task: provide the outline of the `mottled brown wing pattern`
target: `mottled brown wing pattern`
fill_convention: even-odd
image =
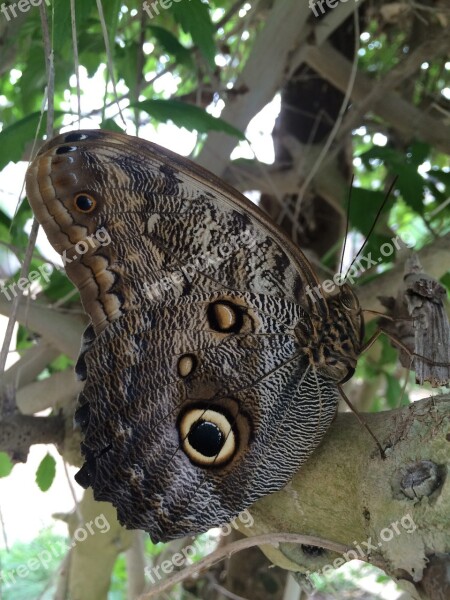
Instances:
[[[33,209],[53,246],[64,256],[68,275],[80,291],[83,304],[92,322],[84,337],[76,372],[85,383],[76,416],[84,434],[82,451],[86,461],[77,478],[83,486],[92,485],[96,499],[113,502],[123,525],[147,530],[155,542],[199,532],[229,520],[260,497],[283,487],[322,439],[336,411],[338,384],[354,367],[362,337],[362,319],[356,297],[345,287],[338,299],[309,298],[305,286],[316,286],[316,278],[305,258],[260,211],[236,191],[186,159],[138,138],[100,131],[81,131],[57,136],[43,147],[27,172],[27,193]]]

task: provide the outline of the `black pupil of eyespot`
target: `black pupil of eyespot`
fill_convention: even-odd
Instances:
[[[213,423],[200,420],[193,424],[188,435],[188,441],[193,448],[202,455],[208,457],[213,457],[218,455],[224,444],[225,438],[219,427]]]
[[[94,203],[92,199],[85,195],[79,195],[76,200],[76,206],[82,211],[88,211],[92,208]]]

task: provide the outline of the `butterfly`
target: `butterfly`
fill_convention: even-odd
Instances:
[[[59,135],[44,145],[26,172],[27,197],[52,246],[63,256],[66,272],[78,289],[90,323],[84,335],[75,373],[84,383],[75,417],[84,437],[81,449],[85,462],[75,478],[82,487],[92,487],[96,499],[113,503],[123,526],[147,530],[155,543],[197,533],[229,521],[258,499],[285,486],[320,443],[336,413],[340,384],[352,376],[364,339],[364,323],[358,299],[348,284],[343,284],[336,295],[330,297],[318,292],[318,279],[305,256],[258,207],[220,179],[189,160],[145,140],[123,134],[97,130],[81,130]]]

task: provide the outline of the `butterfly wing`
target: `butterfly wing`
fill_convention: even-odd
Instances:
[[[193,163],[155,145],[129,136],[99,131],[78,131],[56,137],[44,146],[27,173],[27,193],[33,209],[53,246],[64,256],[66,272],[79,289],[85,309],[92,321],[76,371],[86,380],[76,417],[85,434],[82,450],[86,460],[78,480],[93,487],[96,498],[113,502],[124,525],[149,531],[155,541],[198,532],[227,521],[261,496],[281,488],[318,444],[334,416],[337,400],[336,384],[312,368],[296,331],[299,321],[307,332],[311,313],[327,315],[328,306],[322,298],[311,304],[305,287],[318,285],[306,258],[243,196]]]

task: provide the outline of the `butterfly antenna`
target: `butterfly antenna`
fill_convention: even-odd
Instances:
[[[375,442],[377,446],[380,453],[382,459],[384,460],[386,457],[385,451],[382,446],[378,439],[362,416],[353,405],[343,390],[342,386],[338,384],[339,393],[340,391],[341,396],[350,409],[354,414],[360,423],[368,432]]]
[[[398,178],[398,175],[396,175],[393,180],[383,201],[379,208],[376,216],[363,244],[355,256],[346,272],[344,279],[346,279],[349,271],[360,255],[367,244],[370,237],[375,227],[379,217],[387,203],[389,199],[391,193],[395,186],[396,182]]]
[[[343,264],[345,253],[347,243],[347,239],[349,228],[349,219],[351,203],[351,199],[354,180],[354,172],[352,175],[347,202],[346,228],[345,233],[344,242],[342,250],[339,273],[342,273]]]

